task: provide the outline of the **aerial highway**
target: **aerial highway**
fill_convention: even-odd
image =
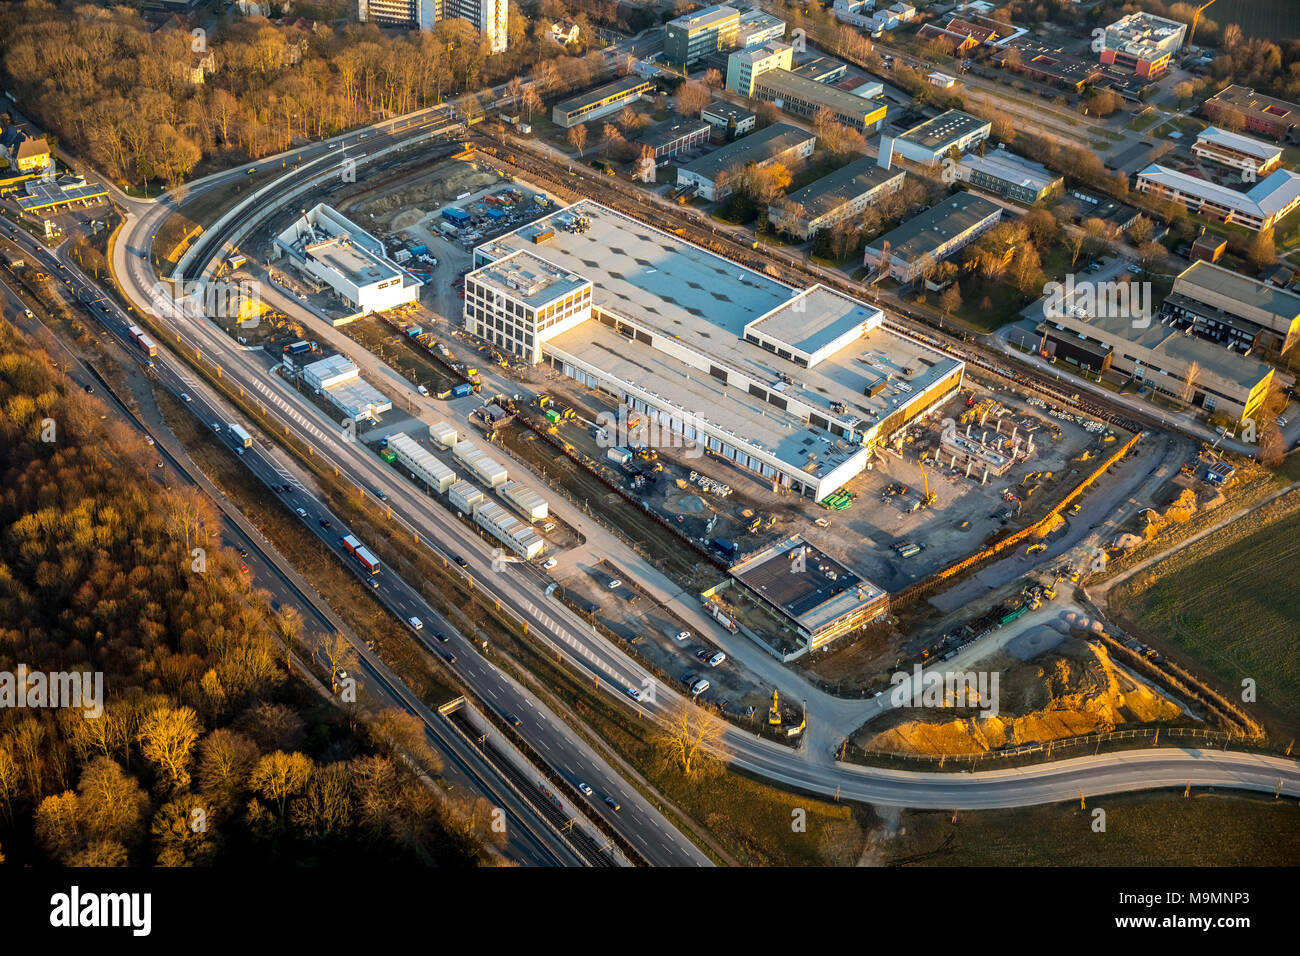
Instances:
[[[211,324],[155,301],[154,278],[140,253],[148,249],[150,230],[167,212],[162,203],[130,208],[128,222],[114,248],[113,264],[119,283],[136,308],[153,311],[187,348],[200,350],[207,361],[220,365],[224,377],[259,398],[278,425],[284,424],[363,488],[386,490],[393,517],[436,544],[437,553],[462,555],[479,588],[494,596],[537,637],[594,676],[612,697],[647,715],[662,715],[681,705],[682,699],[672,688],[656,687],[652,699],[637,701],[630,693],[644,687],[650,675],[564,607],[541,597],[539,572],[527,566],[509,565],[503,573],[492,570],[490,549],[440,505],[407,485],[365,448],[343,440],[332,423],[272,372],[264,354],[244,351]],[[1300,795],[1300,772],[1295,761],[1241,753],[1168,748],[1074,759],[1008,771],[972,773],[911,773],[845,765],[823,750],[792,749],[729,726],[722,744],[734,764],[778,783],[850,799],[903,806],[955,808],[1028,805],[1124,791],[1188,785],[1230,787]],[[596,786],[595,766],[573,732],[539,707],[522,704],[519,690],[486,659],[466,653],[456,672],[486,700],[497,695],[521,717],[521,732],[558,767],[571,766],[579,756],[585,757],[589,782]],[[699,862],[697,850],[677,834],[667,835],[653,808],[629,806],[631,790],[600,759],[600,786],[616,788],[625,805],[614,823],[653,862]],[[398,615],[412,614],[419,597],[396,590],[392,607]],[[304,490],[294,499],[311,505],[309,527],[321,510]],[[54,254],[25,236],[25,247],[52,259]],[[190,190],[213,188],[221,184],[198,181]]]

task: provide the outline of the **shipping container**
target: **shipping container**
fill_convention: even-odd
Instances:
[[[440,447],[447,449],[453,448],[457,442],[458,435],[455,427],[445,422],[435,422],[429,426],[429,434],[430,440]]]
[[[452,398],[458,398],[467,396],[472,393],[472,386],[468,384],[462,383],[454,387],[451,392]]]
[[[620,465],[625,464],[632,459],[632,453],[629,449],[621,447],[609,448],[606,453],[608,459]]]
[[[304,353],[311,350],[311,344],[305,340],[292,343],[284,347],[284,351],[295,355]]]

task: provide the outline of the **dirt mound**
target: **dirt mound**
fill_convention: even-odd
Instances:
[[[392,229],[405,227],[397,225],[399,218],[406,226],[412,223],[406,218],[410,212],[435,208],[444,204],[467,192],[474,192],[501,181],[494,172],[478,168],[473,164],[458,161],[439,165],[430,170],[426,176],[379,196],[363,200],[348,210],[361,219],[372,215],[386,227]],[[415,222],[426,213],[422,212]]]
[[[937,719],[946,712],[940,708],[924,712],[933,719],[911,719],[878,733],[863,742],[864,749],[931,756],[973,754],[1003,747],[1109,731],[1125,724],[1172,720],[1181,714],[1179,706],[1115,665],[1105,647],[1098,643],[1071,639],[1039,666],[1013,664],[999,677],[997,716]]]

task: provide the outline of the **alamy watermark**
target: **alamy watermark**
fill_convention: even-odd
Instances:
[[[217,319],[231,319],[242,322],[245,328],[257,325],[263,310],[262,305],[261,283],[254,280],[159,280],[151,287],[151,297],[156,309],[165,311],[165,304],[171,302],[180,316],[195,319],[210,318]]]
[[[1068,274],[1064,282],[1051,281],[1044,285],[1044,315],[1049,319],[1072,317],[1087,319],[1101,317],[1130,319],[1134,328],[1148,328],[1151,323],[1152,290],[1150,282],[1133,282],[1076,280],[1073,274]]]
[[[889,680],[893,688],[889,696],[893,707],[924,707],[929,708],[976,707],[981,710],[981,720],[997,716],[999,712],[999,671],[926,671],[917,663],[911,673],[900,671],[893,674]]]
[[[14,672],[0,671],[0,708],[80,708],[87,719],[95,719],[103,715],[103,672],[45,672],[29,670],[26,664],[19,664]]]

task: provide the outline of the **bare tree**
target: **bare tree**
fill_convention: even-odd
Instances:
[[[688,777],[697,769],[703,752],[718,748],[725,729],[725,722],[714,713],[698,707],[683,698],[676,710],[671,713],[659,740],[671,758]]]
[[[588,132],[585,124],[578,124],[568,130],[567,138],[570,145],[574,147],[580,158],[583,156],[583,151],[587,142]]]

